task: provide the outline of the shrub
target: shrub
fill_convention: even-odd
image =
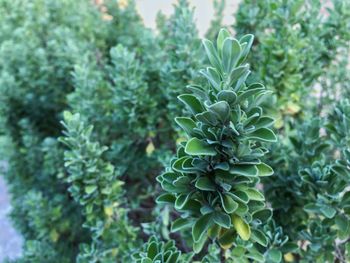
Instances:
[[[0,124],[11,141],[11,149],[0,152],[9,156],[9,170],[6,176],[13,199],[12,218],[25,239],[23,257],[17,262],[245,262],[346,262],[350,260],[349,136],[350,102],[342,98],[348,94],[347,71],[349,48],[349,3],[337,0],[326,10],[316,1],[243,1],[237,14],[236,32],[241,38],[235,39],[225,29],[219,30],[226,1],[215,0],[215,17],[201,47],[193,16],[193,10],[186,0],[179,0],[169,18],[159,14],[158,31],[154,32],[144,26],[133,1],[65,1],[38,0],[27,2],[0,0],[0,71],[1,111]],[[278,128],[278,137],[272,130],[272,125]]]
[[[343,195],[348,191],[344,186],[350,184],[344,176],[349,171],[344,165],[346,157],[339,155],[347,144],[344,140],[340,145],[334,139],[340,131],[345,138],[344,127],[337,126],[339,119],[346,123],[346,116],[339,108],[344,102],[339,103],[340,94],[347,94],[346,78],[343,70],[334,68],[341,60],[343,65],[349,64],[347,58],[349,35],[343,31],[349,18],[343,1],[332,1],[332,6],[327,10],[328,16],[321,16],[322,6],[315,3],[310,5],[301,1],[277,1],[269,5],[259,4],[255,6],[255,1],[244,1],[237,14],[237,29],[241,32],[254,30],[260,43],[255,48],[255,57],[251,57],[252,61],[261,61],[264,65],[255,64],[260,68],[258,76],[265,80],[268,86],[276,90],[276,104],[270,103],[279,110],[282,122],[277,123],[277,127],[283,128],[284,132],[280,134],[280,143],[271,147],[270,163],[276,174],[274,178],[263,180],[265,194],[274,211],[274,218],[291,240],[300,245],[300,249],[293,257],[301,262],[332,262],[346,258],[346,250],[343,244],[347,238],[337,235],[337,230],[346,218],[346,209],[338,207]],[[348,235],[347,224],[342,225],[344,236]],[[343,163],[339,167],[343,175],[336,172],[337,163]],[[318,85],[319,95],[315,95],[313,91]],[[335,242],[337,238],[343,241]],[[334,125],[338,127],[330,129]]]
[[[65,165],[68,169],[69,175],[66,179],[69,186],[68,190],[75,201],[83,207],[83,213],[85,217],[84,227],[88,228],[91,233],[92,240],[89,246],[83,245],[80,253],[77,258],[77,262],[112,262],[113,258],[125,258],[136,245],[137,229],[129,225],[127,215],[127,211],[122,207],[125,206],[124,193],[122,187],[124,183],[118,179],[113,165],[103,160],[102,155],[108,149],[90,140],[92,130],[92,126],[85,126],[81,120],[79,114],[73,115],[65,111],[63,124],[66,129],[65,134],[67,136],[60,139],[71,149],[65,152]]]
[[[75,64],[79,64],[85,53],[92,54],[97,60],[114,42],[110,43],[109,32],[116,22],[102,19],[101,11],[91,1],[45,1],[37,0],[24,3],[20,1],[0,1],[1,24],[0,51],[2,59],[0,64],[1,112],[4,117],[1,121],[14,146],[13,154],[10,159],[10,169],[6,175],[13,198],[13,209],[12,214],[16,227],[21,231],[28,243],[24,248],[31,250],[24,253],[23,260],[45,262],[71,262],[76,256],[78,245],[83,242],[88,243],[90,239],[88,231],[82,228],[84,217],[82,209],[67,195],[67,185],[62,179],[66,174],[63,164],[63,148],[55,141],[61,132],[60,120],[62,111],[69,106],[66,97],[74,88],[74,82],[71,73]],[[118,11],[118,23],[125,26],[131,12],[136,13],[134,8],[120,9],[114,0],[106,3]],[[46,248],[56,252],[43,254],[41,259],[41,251]],[[142,25],[139,20],[135,25]],[[121,39],[116,40],[129,42]]]
[[[158,20],[158,28],[160,32],[159,37],[159,41],[163,50],[165,50],[164,57],[165,65],[161,68],[160,81],[160,85],[168,102],[166,115],[170,123],[172,123],[175,129],[177,129],[177,127],[173,120],[177,116],[183,113],[183,109],[177,102],[177,96],[181,94],[182,90],[196,79],[198,70],[202,59],[199,52],[200,42],[197,29],[194,22],[193,13],[194,10],[190,8],[189,3],[185,0],[180,0],[174,8],[174,14],[168,19],[159,15]]]
[[[64,173],[62,158],[63,154],[62,149],[55,141],[55,137],[60,134],[61,129],[59,123],[60,113],[66,106],[66,94],[72,91],[73,87],[70,75],[73,66],[80,58],[85,50],[93,49],[94,45],[90,44],[98,37],[96,26],[100,16],[97,9],[87,1],[37,1],[0,1],[0,36],[0,55],[2,59],[0,63],[1,112],[4,119],[4,129],[11,138],[14,148],[13,154],[10,159],[10,169],[6,176],[10,184],[9,189],[14,198],[12,203],[13,209],[12,214],[15,224],[29,243],[24,247],[30,251],[24,253],[26,260],[58,262],[70,262],[75,257],[76,249],[76,244],[81,242],[86,236],[81,228],[82,220],[78,207],[70,201],[66,191],[66,185],[59,179]],[[56,253],[44,253],[41,258],[40,254],[46,248]],[[75,10],[81,10],[77,15]]]
[[[72,112],[80,112],[82,120],[93,125],[96,130],[91,134],[111,149],[106,154],[106,159],[113,163],[117,163],[116,169],[127,182],[125,186],[128,192],[127,199],[136,207],[143,207],[150,213],[140,213],[140,208],[130,212],[137,224],[154,221],[154,217],[151,213],[154,203],[151,198],[155,195],[154,177],[161,171],[161,163],[166,160],[175,146],[175,141],[178,136],[169,117],[172,111],[182,111],[180,107],[174,108],[173,96],[178,95],[180,87],[185,86],[190,82],[189,77],[193,71],[192,66],[196,64],[196,58],[187,62],[182,61],[191,46],[197,47],[198,38],[190,32],[196,32],[192,18],[192,12],[186,1],[182,1],[174,8],[177,10],[169,20],[163,16],[164,22],[173,25],[168,32],[162,32],[157,36],[150,33],[148,38],[139,40],[134,46],[118,45],[110,49],[110,53],[96,60],[92,53],[83,61],[75,66],[74,75],[75,91],[68,95],[68,99]],[[140,198],[140,185],[144,186],[141,190],[144,197]],[[140,25],[139,31],[149,31]],[[160,70],[163,60],[164,69]],[[183,32],[187,32],[185,36],[181,38]],[[174,76],[171,72],[177,72]]]
[[[191,255],[182,255],[180,251],[176,247],[173,240],[166,243],[159,241],[156,237],[152,236],[148,242],[144,244],[142,252],[134,253],[133,257],[136,263],[143,262],[158,262],[162,263],[169,262],[179,263],[190,262]]]
[[[186,133],[189,138],[178,147],[176,155],[167,171],[157,178],[166,192],[157,198],[158,203],[172,203],[180,216],[172,225],[172,230],[177,231],[188,227],[192,228],[193,249],[197,254],[203,249],[208,237],[218,241],[222,249],[227,249],[234,245],[236,251],[240,246],[240,250],[226,256],[234,261],[251,257],[264,259],[263,255],[255,248],[250,245],[256,242],[264,247],[268,246],[268,238],[260,229],[272,216],[271,210],[266,207],[264,195],[256,188],[260,177],[273,175],[273,171],[271,167],[260,161],[266,152],[260,142],[271,142],[276,141],[275,135],[268,127],[272,125],[274,120],[268,116],[263,115],[263,110],[260,106],[263,98],[268,92],[262,84],[256,83],[248,86],[244,84],[249,74],[248,65],[243,63],[253,42],[253,35],[247,35],[238,40],[231,38],[227,31],[221,30],[217,39],[217,48],[209,39],[203,42],[211,66],[201,72],[208,81],[208,85],[201,86],[197,85],[191,87],[193,94],[183,94],[179,96],[179,100],[184,103],[191,117],[177,117],[176,122]],[[281,253],[274,249],[266,252],[267,259]]]
[[[329,68],[333,61],[338,61],[339,57],[343,57],[344,51],[348,50],[349,32],[349,21],[348,4],[343,1],[331,0],[333,7],[325,8],[320,2],[290,1],[273,1],[268,3],[251,0],[246,0],[241,3],[236,15],[237,19],[235,27],[239,35],[250,33],[255,34],[258,45],[253,47],[254,52],[249,61],[253,61],[253,71],[257,74],[256,78],[262,79],[268,88],[274,91],[277,109],[272,109],[279,118],[276,124],[278,128],[282,127],[284,122],[289,122],[301,117],[305,110],[301,111],[302,104],[310,107],[324,107],[328,99],[323,97],[329,94],[325,85],[321,92],[322,104],[318,104],[316,99],[310,98],[311,94],[314,98],[313,89],[319,81],[319,77],[327,77]]]

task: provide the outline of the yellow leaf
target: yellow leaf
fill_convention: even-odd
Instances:
[[[244,240],[249,240],[251,233],[251,232],[250,228],[248,224],[244,222],[244,220],[240,217],[234,214],[233,213],[231,217],[233,225],[237,232],[240,237]]]
[[[292,253],[288,253],[284,255],[284,260],[287,262],[293,262],[294,261],[294,257]]]
[[[219,234],[221,234],[219,239],[218,240],[219,244],[222,249],[226,250],[232,247],[233,244],[236,237],[236,235],[233,228],[228,230],[226,229]]]
[[[111,217],[113,214],[113,207],[111,206],[105,206],[104,208],[104,212],[107,216]]]
[[[111,254],[113,255],[111,256],[116,256],[118,253],[118,248],[113,248]]]
[[[186,138],[184,137],[180,137],[176,140],[176,144],[180,144],[182,142],[186,141]]]
[[[52,229],[50,232],[50,237],[53,242],[57,242],[58,238],[59,240],[59,235],[55,229]]]
[[[276,120],[274,124],[274,127],[277,129],[279,129],[283,127],[284,125],[284,124],[283,120],[281,116],[279,116]]]
[[[286,109],[286,113],[287,113],[291,115],[293,115],[297,113],[301,110],[301,108],[298,104],[291,102],[289,104],[288,102]]]
[[[146,151],[147,155],[150,155],[154,152],[155,148],[155,147],[152,141],[150,141],[146,148]]]
[[[119,0],[118,3],[119,7],[122,9],[126,8],[128,5],[128,1],[126,0]]]

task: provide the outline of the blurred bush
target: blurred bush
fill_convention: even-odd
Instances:
[[[296,262],[346,262],[350,260],[349,148],[350,106],[345,97],[349,94],[348,73],[350,30],[350,7],[347,1],[333,0],[327,8],[318,1],[291,1],[287,0],[263,1],[243,0],[236,15],[236,40],[228,30],[220,30],[225,1],[214,1],[215,15],[202,46],[193,17],[193,9],[186,0],[178,0],[170,17],[158,14],[156,31],[145,28],[133,1],[37,0],[30,1],[0,0],[0,113],[1,136],[10,149],[0,151],[1,159],[9,159],[9,171],[5,174],[12,197],[12,219],[25,240],[23,256],[18,262]]]

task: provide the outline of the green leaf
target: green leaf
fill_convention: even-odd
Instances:
[[[179,218],[177,219],[172,223],[171,228],[171,232],[176,232],[183,229],[190,227],[193,223],[191,220],[184,218]]]
[[[321,210],[322,214],[328,218],[333,218],[335,216],[336,212],[337,211],[333,208],[329,206],[325,205],[324,205],[320,207],[320,212]]]
[[[178,209],[182,209],[186,204],[190,196],[190,194],[180,194],[176,199],[175,204],[175,208]]]
[[[233,197],[234,200],[242,202],[246,204],[247,202],[248,204],[249,199],[248,195],[245,192],[241,191],[237,191],[233,192],[229,192],[228,194],[232,197]]]
[[[226,73],[230,73],[235,66],[236,66],[237,62],[240,57],[241,53],[241,47],[239,43],[236,39],[230,38],[226,38],[224,41],[222,50],[221,55],[223,65]]]
[[[223,90],[218,93],[218,99],[224,101],[225,101],[230,104],[234,103],[236,101],[237,97],[236,93],[234,91],[230,90]]]
[[[239,93],[238,99],[236,100],[240,101],[243,101],[251,97],[252,96],[257,94],[263,91],[265,91],[265,89],[263,85],[262,87],[258,88],[244,90],[243,92]]]
[[[252,233],[251,237],[253,241],[254,241],[265,247],[266,247],[268,243],[268,239],[264,233],[262,231],[258,230],[253,230]]]
[[[195,223],[192,228],[192,236],[194,241],[196,242],[200,241],[205,233],[210,226],[211,228],[212,222],[212,214],[206,214],[202,216],[195,222]]]
[[[147,257],[151,259],[153,259],[155,256],[156,258],[156,256],[158,252],[157,243],[155,242],[151,242],[148,247],[147,250]]]
[[[242,37],[239,42],[240,42],[243,47],[243,45],[242,44],[246,43],[246,44],[242,50],[241,57],[239,63],[242,63],[244,61],[248,54],[253,43],[254,39],[254,35],[250,34],[247,34]]]
[[[216,90],[219,90],[221,81],[220,73],[217,70],[217,69],[210,67],[209,67],[205,70],[201,70],[200,72],[203,76],[207,78],[207,79],[212,85]]]
[[[176,119],[175,117],[175,121],[188,135],[192,135],[193,133],[193,129],[196,128],[196,124],[191,118],[183,117],[177,117]]]
[[[177,187],[187,189],[190,184],[191,179],[187,176],[183,175],[185,176],[179,176],[173,183],[173,185]]]
[[[212,125],[214,126],[218,124],[218,120],[217,116],[213,113],[208,111],[207,111],[200,113],[195,116],[197,120],[206,124]]]
[[[209,228],[208,232],[208,236],[212,239],[216,238],[219,235],[221,228],[219,225],[215,224],[210,228]]]
[[[264,142],[275,142],[277,141],[277,137],[276,136],[272,130],[268,128],[261,128],[254,131],[255,132],[250,133],[247,135],[248,139],[256,140]]]
[[[207,107],[209,111],[210,111],[216,114],[220,120],[224,123],[225,122],[229,119],[230,115],[230,107],[226,101],[220,101]]]
[[[246,241],[249,240],[249,239],[251,235],[251,231],[249,225],[240,217],[234,214],[231,217],[233,225],[236,230],[238,234],[242,239]]]
[[[240,245],[236,246],[232,249],[232,253],[231,251],[232,256],[236,257],[240,257],[245,254],[246,250],[247,249]]]
[[[183,173],[190,173],[191,168],[193,168],[192,164],[192,158],[188,156],[185,156],[178,159],[173,163],[172,168],[175,171]]]
[[[178,261],[181,254],[180,251],[176,251],[178,252],[175,252],[167,259],[165,263],[180,262]]]
[[[229,249],[233,244],[235,240],[236,236],[236,235],[233,229],[229,229],[222,234],[218,240],[218,241],[220,245],[223,249]]]
[[[264,117],[259,118],[257,122],[255,124],[254,122],[254,127],[257,129],[265,127],[266,128],[271,126],[275,121],[274,119],[266,116],[262,116]]]
[[[253,260],[253,262],[265,263],[265,259],[263,255],[264,254],[262,254],[257,251],[252,251],[254,252],[250,252],[245,256],[248,258]]]
[[[91,194],[96,191],[97,187],[96,185],[88,185],[90,186],[85,186],[85,188],[84,189],[86,194]]]
[[[240,66],[236,68],[231,72],[230,77],[230,81],[228,86],[230,87],[235,83],[234,91],[238,91],[241,85],[246,79],[249,74],[249,66],[247,65],[243,65],[245,66]]]
[[[223,29],[220,29],[217,39],[217,47],[220,53],[221,53],[221,52],[223,48],[224,42],[226,38],[230,38],[231,37],[229,31],[228,33],[227,29],[221,28]]]
[[[294,252],[299,249],[299,246],[296,244],[292,242],[287,242],[281,247],[280,248],[281,252],[284,254]]]
[[[318,205],[311,203],[307,204],[306,204],[303,209],[307,212],[315,213],[319,213],[320,211],[320,207]]]
[[[236,165],[230,169],[230,173],[239,175],[248,176],[256,176],[258,174],[258,170],[256,166],[254,165]]]
[[[204,109],[201,104],[199,100],[193,95],[189,94],[184,94],[179,96],[178,95],[178,99],[186,105],[193,114],[197,114],[203,112],[204,110]]]
[[[143,258],[141,262],[142,263],[153,263],[153,260],[149,258]]]
[[[256,166],[258,170],[258,176],[262,177],[266,176],[270,176],[273,175],[274,172],[272,168],[268,165],[264,163],[259,163],[261,164],[257,164]]]
[[[215,223],[222,227],[229,229],[231,225],[231,220],[230,216],[222,212],[216,211],[215,213],[214,211],[213,219]]]
[[[349,219],[344,215],[337,215],[335,219],[335,222],[338,229],[338,237],[341,239],[346,239],[350,234],[350,219]]]
[[[248,204],[246,204],[242,202],[238,202],[238,207],[235,212],[237,215],[242,216],[243,216],[247,213],[249,209],[247,205]]]
[[[166,193],[165,193],[161,195],[156,199],[156,201],[158,204],[165,203],[171,203],[171,204],[175,203],[176,198],[172,194]]]
[[[263,222],[266,222],[271,219],[272,215],[272,211],[269,209],[263,209],[261,210],[256,212],[252,215],[254,219],[259,219]]]
[[[278,250],[274,248],[272,249],[270,249],[267,253],[267,262],[276,263],[278,263],[282,261],[282,253]]]
[[[193,251],[196,253],[198,253],[202,250],[205,243],[207,239],[207,236],[205,235],[203,235],[199,241],[193,243]]]
[[[64,111],[63,113],[63,117],[65,121],[66,122],[70,122],[73,118],[73,114],[72,113],[68,111]]]
[[[342,231],[346,232],[347,230],[350,226],[350,222],[348,218],[346,216],[342,215],[338,215],[335,219],[335,222],[339,230]]]
[[[256,212],[263,209],[263,207],[264,209],[266,205],[265,202],[259,201],[250,201],[249,204],[249,210],[252,212]]]
[[[200,177],[196,182],[195,187],[201,190],[206,191],[216,191],[216,187],[215,183],[210,180],[209,178],[205,177]]]
[[[349,177],[349,172],[350,172],[348,168],[342,165],[336,164],[332,166],[332,170],[340,176],[341,176],[345,179]]]
[[[185,148],[185,152],[190,155],[202,155],[215,156],[216,154],[215,148],[212,146],[203,141],[198,139],[199,138],[191,138],[187,143]]]
[[[223,209],[224,209],[226,213],[230,214],[234,212],[238,207],[238,203],[233,200],[232,197],[226,194],[222,195],[220,195],[222,203]]]
[[[207,55],[211,65],[215,68],[219,70],[220,71],[222,71],[222,68],[221,63],[216,50],[215,49],[213,43],[209,40],[205,39],[202,41]]]
[[[264,201],[265,199],[264,195],[262,193],[255,189],[251,188],[247,189],[243,191],[248,195],[250,201],[251,200],[260,201]]]

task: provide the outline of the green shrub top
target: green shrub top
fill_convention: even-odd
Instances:
[[[268,92],[261,83],[255,83],[248,86],[244,83],[249,73],[249,66],[243,63],[253,42],[253,35],[247,35],[238,40],[232,38],[226,30],[221,30],[218,36],[216,47],[210,40],[204,40],[203,44],[211,66],[200,72],[208,81],[207,85],[194,85],[189,88],[193,93],[180,95],[179,99],[186,107],[191,117],[179,117],[175,120],[188,136],[187,140],[179,145],[176,156],[167,171],[157,178],[165,192],[156,200],[160,203],[172,203],[181,216],[172,225],[173,231],[191,226],[194,243],[194,251],[199,252],[207,239],[207,233],[213,238],[218,238],[222,247],[230,247],[238,235],[241,240],[249,240],[261,234],[256,228],[271,217],[271,211],[266,208],[264,196],[256,187],[259,182],[259,177],[272,175],[274,170],[260,160],[267,152],[260,142],[275,142],[276,138],[272,130],[268,128],[273,123],[273,119],[263,115],[263,109],[259,106]]]

